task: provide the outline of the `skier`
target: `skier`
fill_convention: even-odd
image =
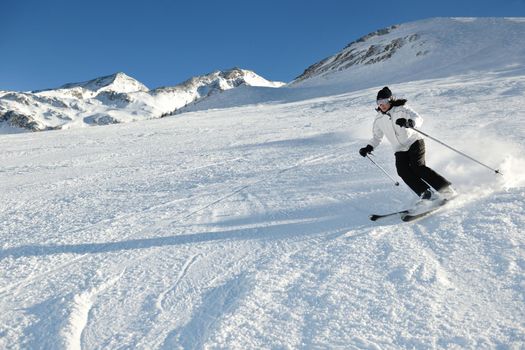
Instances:
[[[430,168],[425,165],[425,145],[421,135],[410,128],[421,126],[423,120],[418,114],[406,105],[407,100],[393,98],[391,90],[385,86],[377,95],[378,114],[373,124],[373,136],[367,145],[359,150],[359,154],[364,157],[371,153],[381,142],[384,135],[389,140],[395,153],[395,157],[397,173],[403,180],[419,197],[422,201],[433,200],[439,197],[449,199],[455,195],[455,191],[448,180]],[[430,187],[434,188],[440,195],[435,194]]]

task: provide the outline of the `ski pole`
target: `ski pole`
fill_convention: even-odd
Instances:
[[[378,164],[367,154],[366,157],[375,165],[387,176],[393,181],[395,186],[399,186],[399,182],[394,179],[385,169]]]
[[[456,152],[461,155],[491,170],[497,174],[503,175],[498,169],[494,169],[464,153],[454,148],[435,138],[414,127],[410,128],[425,136]]]

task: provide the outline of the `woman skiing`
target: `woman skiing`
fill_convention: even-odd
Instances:
[[[406,105],[407,100],[394,98],[389,88],[385,87],[377,93],[378,114],[373,124],[373,136],[366,147],[359,149],[360,155],[364,157],[371,153],[381,142],[384,136],[389,140],[395,153],[395,157],[397,173],[410,188],[423,200],[433,200],[437,197],[430,187],[434,188],[441,197],[448,198],[454,196],[455,192],[450,182],[433,170],[425,165],[425,145],[421,135],[412,129],[421,125],[423,120],[418,114]]]

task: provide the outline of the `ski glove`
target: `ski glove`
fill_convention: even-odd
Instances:
[[[413,128],[415,125],[414,121],[412,119],[398,118],[395,123],[401,127],[409,128]]]
[[[364,157],[368,154],[370,154],[373,150],[373,146],[369,145],[366,145],[368,146],[362,148],[359,150],[359,154],[363,157]]]

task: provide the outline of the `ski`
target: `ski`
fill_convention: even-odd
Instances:
[[[405,214],[401,214],[401,220],[405,222],[410,222],[421,218],[431,214],[438,210],[449,201],[445,199],[442,199],[438,204],[438,205],[427,210],[416,214],[410,214],[410,212],[409,212]]]
[[[437,206],[432,207],[427,210],[420,213],[415,213],[417,214],[412,213],[413,209],[402,210],[384,214],[371,214],[368,218],[372,221],[374,221],[385,218],[398,215],[400,216],[402,221],[407,222],[413,221],[423,217],[432,213],[440,208],[450,200],[444,199],[438,202]]]
[[[401,215],[401,220],[405,222],[410,222],[421,218],[431,214],[440,208],[436,208],[434,209],[417,214],[409,214]]]
[[[381,214],[372,214],[368,217],[371,221],[375,221],[379,219],[386,218],[392,216],[404,214],[408,214],[409,212],[409,210],[400,210],[402,211],[391,212],[393,213]]]

